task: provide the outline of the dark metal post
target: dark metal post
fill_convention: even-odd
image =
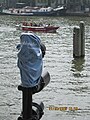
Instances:
[[[24,106],[22,106],[23,110],[23,119],[27,119],[26,120],[31,118],[32,116],[32,94],[29,89],[25,89],[27,90],[23,91],[23,96],[22,94],[23,98],[22,101],[23,101],[22,105]]]
[[[22,113],[20,117],[19,116],[18,120],[27,120],[32,118],[32,92],[30,88],[26,88],[21,86],[18,86],[18,90],[21,90],[22,92]]]

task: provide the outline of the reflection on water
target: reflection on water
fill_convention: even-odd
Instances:
[[[25,20],[29,22],[30,21],[35,21],[39,22],[39,21],[43,20],[47,21],[53,25],[61,27],[58,29],[56,34],[46,33],[37,33],[37,35],[41,37],[42,42],[46,45],[47,51],[46,49],[46,54],[44,60],[44,68],[46,68],[49,72],[51,76],[51,80],[49,84],[45,89],[33,96],[33,100],[39,102],[39,101],[43,101],[45,106],[45,114],[42,119],[43,120],[74,120],[72,119],[79,120],[89,120],[90,118],[90,46],[90,18],[76,17],[43,17],[28,17],[4,16],[0,16],[0,120],[16,120],[18,117],[21,111],[21,93],[17,89],[18,84],[20,84],[20,76],[19,71],[17,67],[17,54],[16,45],[19,44],[21,31],[17,31],[15,27],[16,23],[20,23]],[[85,51],[86,55],[85,58],[75,59],[73,59],[73,27],[79,25],[80,20],[85,22],[85,27],[86,31],[85,35],[86,41],[85,39],[86,45]],[[81,109],[77,111],[49,111],[48,107],[50,106],[48,105],[53,105],[59,107],[78,107]]]
[[[81,74],[80,73],[84,70],[84,66],[85,60],[84,58],[76,58],[72,60],[72,64],[71,71],[73,71],[74,78],[75,77],[81,77]]]

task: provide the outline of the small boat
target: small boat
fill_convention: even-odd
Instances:
[[[40,32],[51,33],[55,33],[56,31],[59,27],[51,26],[44,26],[40,27],[36,26],[22,26],[22,30],[25,31]]]
[[[38,32],[52,33],[55,33],[56,31],[59,27],[55,26],[51,26],[50,24],[44,25],[38,26],[40,25],[30,25],[27,23],[22,24],[16,25],[17,30],[27,31]]]

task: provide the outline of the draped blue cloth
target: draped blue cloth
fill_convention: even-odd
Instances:
[[[41,42],[39,37],[32,33],[22,33],[20,38],[21,40],[20,39],[20,43],[17,47],[19,50],[18,55],[17,53],[18,59],[18,64],[17,64],[20,70],[21,80],[22,86],[27,87],[32,87],[36,86],[39,82],[41,77],[43,64],[42,57],[42,53],[40,47],[40,42]]]

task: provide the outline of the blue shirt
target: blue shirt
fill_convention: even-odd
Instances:
[[[42,53],[40,47],[40,38],[34,34],[32,33],[22,33],[20,39],[21,39],[19,47],[18,58],[18,66],[20,70],[20,71],[22,86],[27,87],[32,87],[36,86],[39,82],[41,77],[42,71],[43,62],[42,59]]]

